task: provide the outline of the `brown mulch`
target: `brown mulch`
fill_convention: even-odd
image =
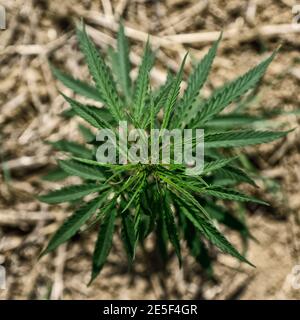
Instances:
[[[184,251],[184,266],[180,271],[174,257],[164,271],[155,258],[138,251],[135,269],[128,273],[126,256],[119,238],[115,237],[113,250],[101,275],[90,288],[86,286],[90,275],[91,256],[96,235],[94,231],[81,234],[52,254],[37,262],[37,257],[51,234],[70,212],[66,205],[49,206],[38,202],[34,195],[61,186],[63,182],[51,183],[40,179],[54,164],[56,153],[44,142],[63,138],[80,139],[77,128],[79,119],[63,119],[60,114],[67,107],[57,90],[72,94],[52,77],[48,61],[82,79],[89,77],[74,36],[74,25],[82,16],[89,26],[88,32],[102,50],[115,45],[116,24],[122,16],[132,46],[131,60],[134,67],[132,77],[136,75],[147,33],[151,34],[152,46],[158,50],[157,62],[151,75],[154,86],[165,80],[167,68],[176,70],[187,49],[194,58],[201,58],[218,35],[220,30],[224,30],[224,37],[204,94],[209,94],[212,89],[244,72],[281,44],[281,50],[267,72],[252,112],[260,112],[268,110],[294,111],[300,108],[300,61],[299,57],[300,29],[292,25],[294,0],[209,1],[175,0],[154,1],[138,0],[70,0],[66,1],[0,0],[7,12],[7,30],[0,32],[0,164],[0,264],[7,269],[7,289],[0,291],[1,299],[179,299],[300,299],[300,291],[292,288],[292,268],[300,262],[299,220],[300,194],[299,117],[294,114],[285,114],[275,118],[287,128],[296,128],[287,138],[269,145],[248,149],[249,153],[268,182],[260,184],[260,190],[248,189],[272,203],[272,209],[249,207],[247,221],[258,243],[251,241],[247,257],[258,267],[242,266],[233,258],[219,254],[215,263],[216,283],[207,281],[200,267]],[[230,239],[239,247],[241,242],[235,234],[227,233]],[[65,183],[70,184],[74,179],[68,178]],[[152,243],[150,238],[147,244],[151,249]]]

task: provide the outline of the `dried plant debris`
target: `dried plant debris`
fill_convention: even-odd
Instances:
[[[67,159],[61,151],[57,152],[47,141],[71,140],[83,144],[94,136],[96,131],[79,117],[70,117],[70,107],[58,91],[83,104],[94,104],[98,109],[103,103],[75,94],[60,82],[56,81],[48,62],[63,74],[72,74],[73,78],[91,82],[74,34],[74,23],[83,17],[87,24],[87,32],[102,52],[109,55],[107,61],[112,62],[109,47],[117,48],[117,31],[119,19],[123,20],[125,32],[130,40],[131,81],[135,82],[142,59],[143,47],[151,33],[150,43],[157,58],[150,75],[151,91],[165,83],[167,73],[176,74],[185,53],[189,51],[183,74],[180,98],[187,84],[187,75],[192,72],[191,66],[202,59],[224,29],[223,38],[206,84],[202,89],[198,105],[211,96],[213,91],[259,63],[281,44],[280,52],[269,66],[268,71],[257,88],[227,108],[221,115],[209,120],[210,131],[237,129],[234,120],[240,129],[267,130],[275,131],[297,128],[299,123],[298,111],[300,98],[298,70],[299,66],[299,32],[291,22],[293,1],[249,1],[243,4],[239,1],[214,0],[210,1],[171,0],[165,1],[137,1],[117,0],[73,1],[0,0],[7,12],[7,29],[0,32],[0,144],[0,264],[5,266],[7,275],[6,290],[0,290],[0,299],[77,299],[116,299],[163,298],[250,299],[299,298],[299,291],[292,288],[290,281],[293,266],[299,263],[299,130],[291,131],[284,139],[240,149],[226,148],[223,154],[230,158],[240,156],[233,161],[246,170],[259,188],[243,182],[239,187],[239,191],[270,203],[266,206],[219,199],[217,203],[248,228],[257,241],[244,241],[245,237],[228,226],[226,221],[219,222],[214,218],[214,224],[247,259],[256,265],[254,269],[222,253],[202,237],[203,243],[209,254],[208,262],[213,260],[213,278],[209,266],[202,267],[189,252],[186,241],[180,241],[183,268],[179,269],[176,254],[169,243],[166,253],[168,263],[163,262],[155,244],[157,240],[153,234],[146,238],[143,246],[137,245],[134,262],[129,271],[125,249],[121,239],[121,218],[117,220],[111,251],[99,278],[89,287],[85,286],[90,279],[90,263],[98,233],[98,223],[81,232],[37,263],[37,258],[45,244],[66,218],[79,208],[80,203],[50,205],[39,202],[34,196],[72,184],[79,184],[81,179],[56,168],[55,158]],[[157,119],[160,123],[164,113],[160,112]],[[223,181],[229,181],[232,177],[226,176]],[[248,115],[242,118],[239,113]]]

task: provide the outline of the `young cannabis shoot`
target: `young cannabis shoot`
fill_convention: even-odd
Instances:
[[[188,79],[184,93],[180,97],[180,88],[184,72],[185,57],[177,74],[169,74],[164,84],[158,89],[151,89],[149,75],[154,62],[154,54],[147,42],[136,80],[132,83],[130,76],[129,44],[124,34],[124,28],[120,26],[117,41],[117,49],[110,52],[112,70],[98,51],[82,24],[77,29],[78,40],[95,85],[93,86],[65,74],[53,67],[53,73],[62,83],[79,95],[103,103],[103,108],[84,104],[64,95],[71,108],[68,113],[82,118],[90,125],[100,131],[108,128],[119,140],[121,132],[118,128],[119,121],[127,121],[129,130],[135,128],[143,129],[146,134],[139,136],[140,141],[150,141],[152,136],[146,133],[157,129],[160,139],[164,130],[178,129],[182,132],[187,129],[204,129],[204,168],[196,175],[188,175],[185,171],[189,164],[185,163],[177,163],[173,160],[166,164],[160,159],[154,164],[150,162],[132,161],[128,155],[128,150],[120,147],[112,138],[111,142],[116,149],[115,160],[125,155],[124,163],[97,161],[97,151],[103,144],[89,128],[80,125],[80,130],[87,141],[86,145],[64,140],[52,142],[54,148],[69,153],[72,158],[58,161],[58,167],[45,178],[52,180],[59,180],[69,176],[79,176],[83,184],[64,187],[39,197],[39,200],[51,204],[79,201],[79,208],[60,226],[41,255],[49,253],[76,234],[83,225],[94,226],[99,224],[99,231],[93,256],[91,282],[97,277],[104,265],[112,246],[113,235],[116,229],[120,230],[121,236],[130,264],[134,261],[137,244],[141,243],[154,232],[157,248],[166,260],[168,241],[172,245],[177,256],[180,267],[182,262],[181,249],[184,240],[190,252],[201,265],[209,271],[211,267],[207,245],[207,241],[241,261],[252,265],[243,255],[239,253],[217,228],[215,222],[223,223],[247,238],[250,234],[245,223],[237,218],[224,205],[224,201],[251,202],[266,205],[263,201],[237,191],[234,187],[243,182],[255,186],[255,182],[242,168],[238,157],[232,156],[232,148],[252,145],[269,142],[285,136],[287,131],[255,131],[251,125],[256,119],[237,110],[224,114],[220,114],[227,106],[237,101],[258,83],[276,54],[276,51],[266,59],[243,75],[219,88],[207,99],[199,99],[200,92],[209,74],[221,37],[213,45],[201,61],[197,63]],[[171,153],[176,154],[175,142],[171,141]],[[162,141],[158,140],[159,150],[163,149]],[[163,117],[157,116],[162,109]],[[195,151],[196,146],[194,142],[191,148]],[[220,203],[216,204],[216,199],[221,199]],[[85,201],[87,195],[91,200]]]

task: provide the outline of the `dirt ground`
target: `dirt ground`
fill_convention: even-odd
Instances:
[[[0,31],[0,216],[0,264],[6,268],[7,277],[6,290],[0,290],[0,299],[253,299],[300,299],[300,273],[295,266],[300,265],[300,146],[299,117],[293,111],[300,110],[300,27],[295,26],[296,14],[292,9],[298,2],[291,0],[214,0],[210,1],[202,0],[93,0],[44,1],[32,0],[0,0],[7,12],[7,29]],[[179,271],[175,257],[163,271],[152,256],[138,251],[135,269],[128,273],[126,257],[118,237],[114,238],[114,246],[102,274],[90,287],[86,287],[90,274],[91,256],[96,235],[95,231],[80,234],[67,244],[60,247],[56,252],[37,261],[38,255],[51,234],[69,213],[66,205],[49,206],[38,202],[34,195],[61,186],[63,182],[47,182],[40,179],[51,167],[57,155],[44,141],[64,138],[79,139],[77,128],[79,119],[66,120],[59,115],[67,107],[57,90],[71,93],[52,77],[48,61],[82,79],[88,79],[88,74],[74,36],[74,25],[82,16],[89,26],[88,31],[102,51],[115,44],[115,33],[119,19],[123,19],[133,50],[131,57],[134,68],[132,76],[136,75],[147,33],[152,34],[151,43],[158,51],[157,63],[151,76],[154,85],[164,81],[167,69],[177,70],[181,60],[187,49],[194,58],[202,58],[220,30],[224,30],[224,37],[204,94],[247,70],[277,47],[282,46],[279,54],[269,68],[259,92],[259,97],[252,109],[253,113],[278,110],[290,112],[275,118],[287,128],[296,128],[287,138],[278,142],[249,149],[250,157],[269,183],[260,183],[260,190],[247,190],[272,203],[270,208],[248,206],[247,221],[257,242],[251,240],[247,256],[257,268],[241,265],[232,258],[219,253],[214,267],[217,281],[208,282],[200,268],[185,251],[183,268]],[[227,231],[228,238],[240,248],[240,239]],[[67,178],[66,185],[75,179]],[[153,246],[150,238],[147,246]]]

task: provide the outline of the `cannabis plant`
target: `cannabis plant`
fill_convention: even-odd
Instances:
[[[172,246],[172,252],[177,255],[180,267],[182,263],[181,246],[186,246],[193,257],[207,270],[211,269],[209,243],[243,262],[252,265],[224,236],[219,230],[218,225],[223,224],[236,231],[246,238],[251,236],[244,221],[232,213],[229,209],[228,201],[241,202],[252,202],[262,205],[267,205],[264,201],[245,194],[235,189],[239,184],[244,183],[256,186],[255,181],[243,168],[242,163],[233,148],[265,143],[285,136],[287,132],[266,130],[262,131],[256,130],[251,125],[256,119],[236,109],[223,115],[222,111],[228,106],[240,100],[242,96],[257,85],[274,57],[276,52],[243,75],[215,90],[209,98],[201,97],[200,92],[209,74],[221,37],[212,46],[203,59],[194,65],[193,70],[187,81],[186,89],[180,94],[181,83],[184,75],[185,56],[177,74],[169,73],[165,82],[161,87],[154,89],[150,86],[150,72],[154,62],[154,54],[147,42],[135,82],[130,77],[129,43],[121,25],[118,33],[116,50],[110,49],[110,63],[106,63],[103,57],[87,34],[82,23],[77,29],[78,41],[93,80],[93,86],[64,73],[53,67],[53,73],[62,83],[77,94],[103,104],[103,107],[84,104],[70,97],[62,95],[70,106],[68,115],[76,115],[89,123],[88,127],[80,125],[80,129],[86,141],[86,145],[64,140],[51,142],[54,148],[69,154],[69,158],[58,161],[58,167],[45,178],[56,181],[73,175],[82,178],[82,184],[64,187],[39,197],[40,201],[52,204],[70,202],[75,209],[74,215],[69,216],[52,237],[42,255],[49,253],[71,238],[82,229],[86,231],[99,226],[98,236],[93,256],[91,281],[95,279],[103,267],[111,249],[114,232],[120,234],[130,265],[134,262],[137,245],[143,245],[146,238],[152,234],[162,258],[167,259],[169,255],[168,244]],[[119,121],[127,121],[130,128],[140,128],[148,132],[152,129],[158,129],[159,134],[166,129],[204,129],[204,169],[196,175],[186,175],[185,170],[190,164],[185,163],[179,164],[172,161],[168,164],[161,162],[147,164],[128,160],[124,163],[105,163],[97,160],[97,148],[104,144],[96,138],[96,131],[110,128],[119,139],[120,133],[117,128]],[[139,139],[151,139],[151,135],[145,135]],[[119,157],[124,150],[117,150]],[[164,148],[159,139],[159,148]],[[175,145],[171,146],[174,154]]]

